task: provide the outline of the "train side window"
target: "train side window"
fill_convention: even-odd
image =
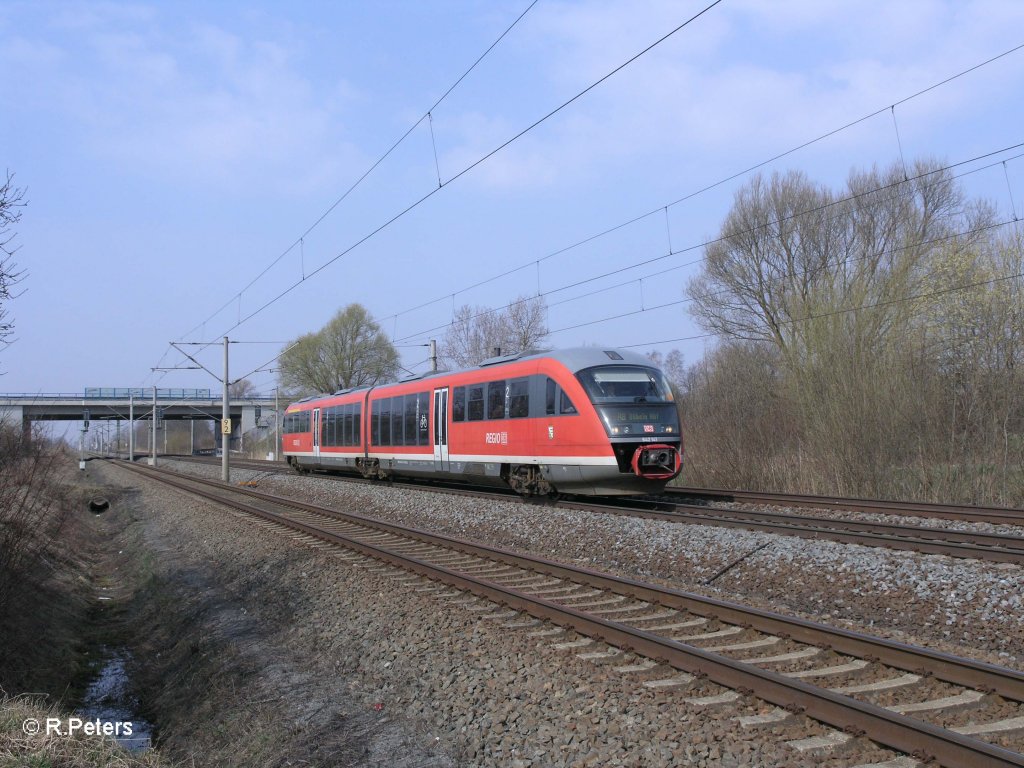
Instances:
[[[429,416],[430,392],[422,392],[417,395],[418,403],[418,445],[430,445],[431,443],[429,432]]]
[[[524,378],[520,379],[512,380],[509,385],[509,418],[523,418],[529,416],[529,392],[528,379]]]
[[[379,401],[372,401],[370,404],[370,419],[371,441],[375,446],[380,444],[380,410]]]
[[[391,422],[391,444],[397,446],[404,445],[404,396],[399,396],[391,398],[391,411],[392,415]]]
[[[386,446],[392,444],[391,439],[391,398],[383,398],[380,402],[381,409],[380,434],[380,444]]]
[[[416,445],[418,433],[417,424],[416,412],[418,400],[416,395],[405,395],[404,417],[405,445]]]
[[[576,414],[577,410],[564,390],[562,390],[560,400],[560,414]]]
[[[556,390],[557,386],[554,380],[549,377],[546,380],[545,414],[549,415],[555,415],[556,411]]]
[[[351,445],[356,446],[361,445],[361,419],[362,403],[356,403],[353,407],[352,437],[352,441]]]
[[[467,414],[468,420],[473,421],[483,420],[484,416],[484,386],[481,384],[468,387]]]
[[[487,383],[487,419],[501,419],[505,418],[505,408],[506,384],[505,379]]]
[[[340,421],[338,424],[337,436],[338,440],[337,444],[341,446],[347,446],[351,445],[352,422],[352,404],[346,404],[341,407]]]
[[[452,399],[451,418],[453,422],[460,422],[465,420],[466,398],[466,387],[454,387],[452,395]]]

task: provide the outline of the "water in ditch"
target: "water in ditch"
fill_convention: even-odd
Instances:
[[[150,749],[153,726],[139,714],[139,702],[131,693],[127,664],[130,658],[129,652],[123,648],[112,649],[104,647],[101,665],[97,676],[89,683],[78,711],[82,719],[89,722],[98,721],[103,726],[116,731],[108,734],[126,749],[136,753]]]

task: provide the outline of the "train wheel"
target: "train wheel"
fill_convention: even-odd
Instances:
[[[511,467],[506,479],[511,488],[521,495],[529,497],[536,496],[549,496],[558,492],[543,476],[538,466],[529,465],[518,465]]]

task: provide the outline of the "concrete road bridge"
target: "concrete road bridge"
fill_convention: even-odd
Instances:
[[[151,421],[154,415],[154,401],[158,420],[222,420],[222,399],[207,389],[157,388],[154,397],[154,388],[87,388],[81,393],[22,393],[0,394],[0,424],[21,425],[26,434],[30,434],[32,421],[49,421],[105,422],[110,421]],[[277,402],[276,397],[246,396],[229,399],[231,441],[259,426],[274,425],[275,405],[286,407],[287,401]],[[219,447],[221,430],[217,428],[216,433]]]

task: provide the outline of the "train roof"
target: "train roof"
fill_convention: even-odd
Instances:
[[[516,354],[490,358],[481,362],[477,367],[462,370],[468,371],[503,363],[547,358],[555,360],[574,373],[584,369],[600,365],[615,364],[623,364],[653,366],[653,362],[648,358],[638,353],[622,350],[593,347],[579,347],[556,350],[532,350]]]
[[[574,374],[584,369],[601,365],[618,364],[655,367],[654,363],[644,355],[626,350],[604,349],[597,347],[579,347],[555,350],[532,350],[489,358],[476,366],[449,371],[444,370],[411,375],[394,382],[382,382],[372,388],[384,387],[407,383],[422,379],[445,375],[451,375],[475,371],[493,366],[514,362],[541,359],[552,359],[562,364]],[[327,394],[312,396],[296,401],[292,405],[368,389],[367,385]]]

